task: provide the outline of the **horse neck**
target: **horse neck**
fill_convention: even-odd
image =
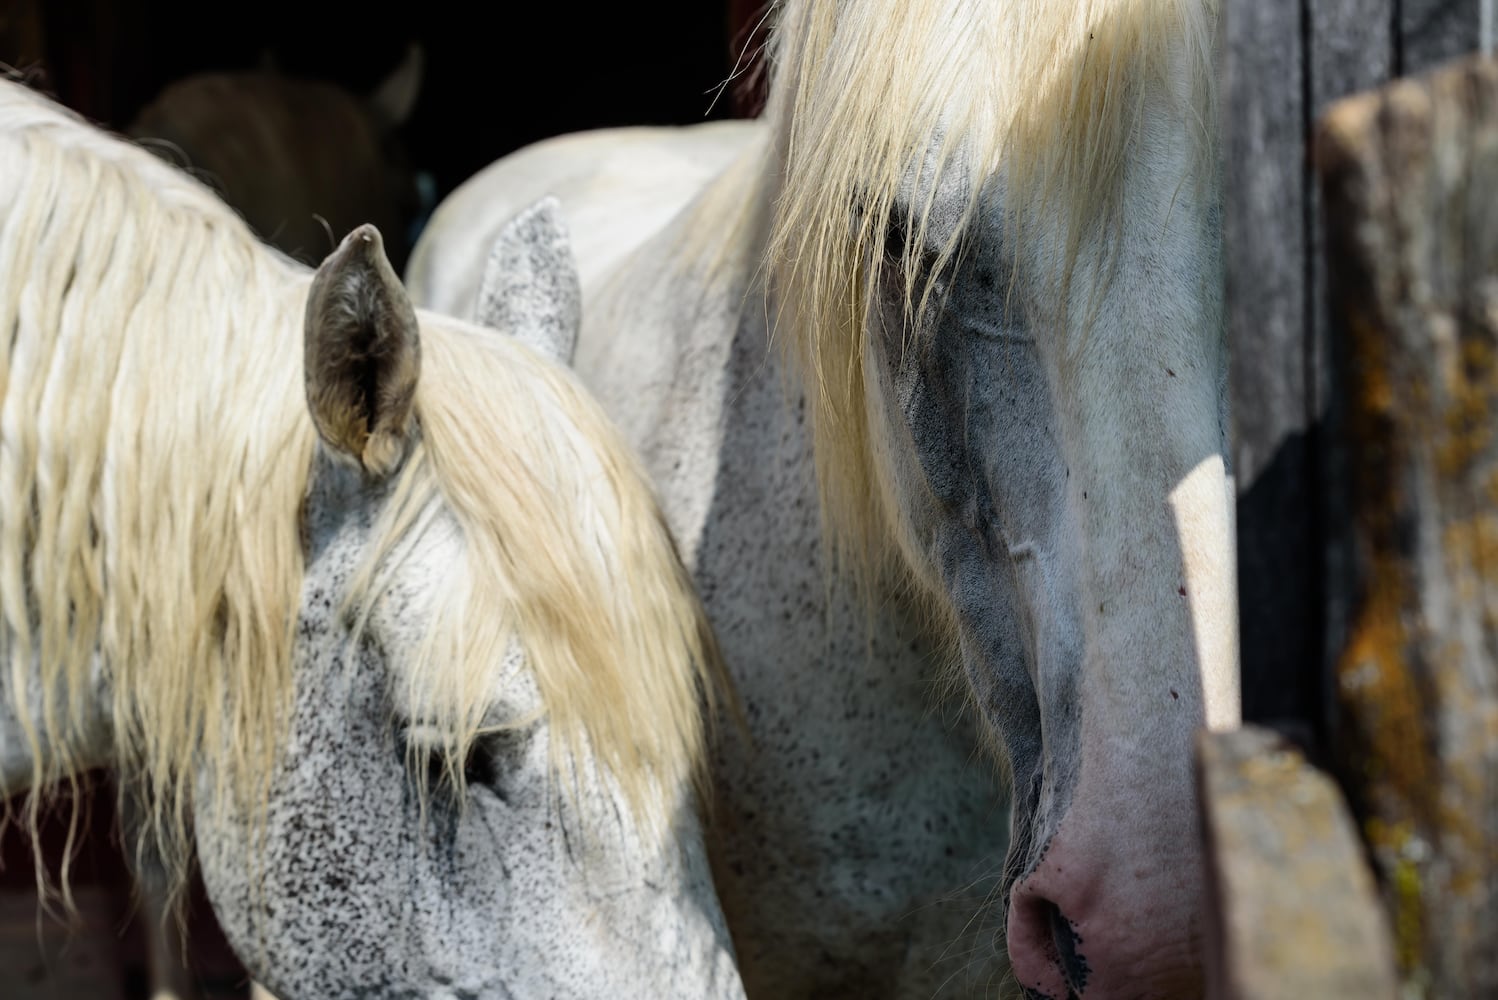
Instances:
[[[720,636],[745,611],[747,628],[763,630],[765,625],[726,595],[754,585],[719,579],[732,571],[731,534],[753,539],[757,548],[782,553],[773,600],[811,601],[794,626],[776,624],[737,653],[757,660],[773,647],[793,661],[825,661],[829,636],[838,634],[869,655],[848,657],[849,668],[914,687],[929,681],[934,667],[924,643],[911,653],[919,613],[902,590],[884,589],[871,596],[876,615],[832,579],[821,559],[823,535],[805,400],[772,326],[788,320],[767,280],[766,254],[772,208],[779,189],[778,136],[768,131],[669,224],[599,282],[586,305],[576,367],[643,457],[684,559],[702,591]],[[767,677],[734,661],[734,639],[724,647],[742,694]],[[834,682],[829,672],[797,670],[793,682],[813,687]],[[745,597],[763,606],[767,595],[750,593]]]
[[[711,477],[719,446],[716,429],[735,419],[744,400],[735,400],[730,384],[737,366],[776,364],[766,353],[765,303],[757,266],[764,249],[770,202],[761,143],[755,143],[711,182],[674,219],[586,288],[582,328],[573,365],[645,462],[689,568],[693,565],[702,512],[691,509],[704,492],[691,484],[695,477]]]
[[[902,884],[919,860],[915,848],[889,848],[905,835],[884,802],[871,811],[826,788],[887,782],[887,762],[918,756],[925,776],[919,790],[900,788],[898,802],[946,829],[951,815],[980,815],[996,794],[986,773],[968,765],[977,735],[932,711],[928,695],[940,665],[901,596],[884,592],[866,607],[826,567],[807,408],[771,330],[779,305],[763,280],[767,227],[776,187],[775,166],[761,146],[758,162],[741,160],[612,275],[584,306],[584,331],[577,362],[580,372],[643,457],[682,555],[702,596],[749,720],[749,738],[725,723],[714,762],[716,822],[709,832],[720,899],[745,952],[741,969],[751,988],[785,993],[774,969],[781,942],[826,934],[816,917],[820,888],[851,848],[825,836],[827,830],[851,830],[870,884]],[[909,917],[902,902],[859,895],[843,912],[863,934]],[[991,853],[992,832],[966,823],[956,839],[963,869]],[[788,884],[765,843],[806,858],[805,877]],[[918,934],[947,940],[947,917],[933,911]],[[742,224],[732,225],[734,204],[748,204],[751,214]],[[934,876],[945,888],[968,876],[955,873]],[[955,934],[968,918],[954,909]]]

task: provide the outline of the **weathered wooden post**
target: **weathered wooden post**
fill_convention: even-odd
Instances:
[[[1368,850],[1333,836],[1336,795],[1300,810],[1281,792],[1291,778],[1265,769],[1258,753],[1287,759],[1250,732],[1209,738],[1199,760],[1209,879],[1216,893],[1215,996],[1381,996],[1356,975],[1375,956],[1331,946],[1331,925],[1370,906],[1324,888],[1374,871],[1405,997],[1497,997],[1498,929],[1493,924],[1494,847],[1498,829],[1493,656],[1498,495],[1490,437],[1498,432],[1487,353],[1495,323],[1492,262],[1482,258],[1498,233],[1488,199],[1498,200],[1498,180],[1491,165],[1491,89],[1471,63],[1436,85],[1434,78],[1340,107],[1322,139],[1319,171],[1312,150],[1320,117],[1341,99],[1475,51],[1493,31],[1493,0],[1222,0],[1227,325],[1231,349],[1246,715],[1296,737],[1336,770]],[[1306,914],[1320,919],[1320,934],[1287,930],[1296,940],[1258,933],[1265,926],[1298,927]],[[1321,846],[1300,853],[1285,847],[1308,838]],[[1318,857],[1319,875],[1296,862]]]
[[[1325,202],[1337,396],[1341,400],[1338,467],[1345,473],[1335,496],[1352,528],[1348,564],[1327,584],[1352,610],[1335,669],[1337,706],[1332,749],[1378,870],[1407,996],[1498,997],[1498,64],[1475,58],[1338,103],[1322,120],[1316,151]]]
[[[1268,730],[1250,727],[1234,732],[1203,735],[1197,762],[1205,840],[1209,905],[1207,955],[1209,995],[1214,1000],[1282,1000],[1288,998],[1395,1000],[1397,981],[1386,916],[1378,904],[1375,882],[1339,790],[1328,776],[1309,765],[1299,751]]]

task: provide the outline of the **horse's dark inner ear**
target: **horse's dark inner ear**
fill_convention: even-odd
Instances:
[[[330,449],[355,461],[371,476],[383,478],[399,466],[408,449],[414,398],[420,370],[419,329],[414,309],[386,257],[379,230],[367,224],[352,231],[318,268],[310,287],[305,318],[305,376],[309,408],[316,429]]]

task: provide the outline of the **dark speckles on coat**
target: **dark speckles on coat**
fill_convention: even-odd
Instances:
[[[743,997],[725,924],[713,898],[704,848],[684,793],[680,850],[646,850],[632,830],[619,826],[617,804],[596,781],[583,780],[582,814],[560,815],[548,769],[546,728],[538,723],[487,745],[503,795],[480,783],[471,789],[465,808],[439,790],[423,810],[407,762],[399,704],[399,666],[418,640],[424,594],[454,557],[435,534],[372,612],[367,640],[350,656],[350,622],[338,613],[339,598],[361,559],[381,492],[349,486],[347,467],[319,460],[308,506],[310,554],[294,648],[296,688],[288,741],[271,785],[263,854],[234,817],[197,816],[196,833],[205,881],[225,931],[246,966],[281,1000],[364,998],[427,1000],[642,996]],[[539,696],[528,681],[504,693],[523,707]],[[563,835],[589,846],[581,858],[562,846]]]
[[[841,585],[828,588],[804,399],[784,392],[790,381],[768,339],[763,318],[777,311],[760,289],[724,281],[682,308],[678,289],[703,285],[701,274],[660,273],[696,260],[670,251],[680,233],[669,227],[600,298],[586,302],[579,365],[611,414],[633,431],[698,585],[745,706],[750,738],[743,741],[728,724],[714,758],[716,810],[715,872],[751,996],[967,997],[1003,975],[1002,955],[974,962],[965,939],[998,922],[985,908],[1004,853],[1008,825],[1002,784],[972,750],[979,742],[970,720],[938,709],[932,699],[938,670],[931,646],[899,599],[884,600],[871,616]],[[640,380],[665,367],[665,383]]]

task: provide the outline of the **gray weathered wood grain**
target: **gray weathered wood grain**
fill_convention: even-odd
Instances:
[[[1399,9],[1400,48],[1402,57],[1399,69],[1400,74],[1419,73],[1456,58],[1471,54],[1477,50],[1480,18],[1480,0],[1400,0]]]
[[[1307,210],[1304,91],[1306,63],[1298,6],[1238,0],[1225,4],[1222,78],[1225,181],[1223,219],[1227,266],[1225,310],[1232,362],[1233,460],[1237,482],[1240,601],[1242,620],[1245,716],[1254,720],[1279,721],[1307,716],[1307,684],[1316,680],[1305,668],[1318,651],[1314,470],[1310,439],[1314,388],[1308,383],[1307,288]]]

